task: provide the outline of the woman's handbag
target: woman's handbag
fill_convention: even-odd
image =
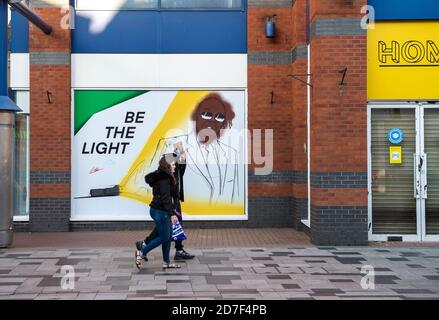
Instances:
[[[177,223],[172,225],[172,235],[171,237],[173,241],[179,240],[180,241],[186,240],[187,238],[183,229],[180,223],[178,221]]]

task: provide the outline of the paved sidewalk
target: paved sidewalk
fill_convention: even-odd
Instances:
[[[119,247],[103,246],[86,247],[82,246],[76,247],[76,243],[69,243],[72,248],[59,247],[59,243],[53,242],[52,248],[14,248],[0,251],[0,299],[418,299],[439,299],[439,248],[361,247],[318,248],[310,245],[291,244],[276,245],[274,239],[268,245],[191,247],[191,252],[196,255],[196,259],[181,263],[182,269],[163,272],[161,268],[161,252],[158,248],[148,256],[149,260],[139,272],[134,266],[134,252],[131,244]],[[360,269],[365,265],[373,266],[375,271],[375,288],[371,290],[362,290],[361,283],[363,276]],[[75,273],[75,288],[71,290],[62,290],[62,266],[73,266]],[[273,230],[267,234],[284,232],[288,235],[288,230]],[[113,242],[118,237],[107,238],[107,244]],[[29,240],[32,235],[22,235]],[[17,242],[23,241],[18,235]]]
[[[271,228],[213,229],[185,229],[189,238],[183,243],[189,248],[231,247],[268,246],[285,246],[293,244],[307,246],[311,246],[311,243],[307,235],[290,228]],[[90,232],[69,232],[47,233],[15,233],[14,238],[13,248],[71,248],[73,245],[75,248],[114,247],[123,247],[132,246],[135,241],[144,239],[145,235],[149,234],[151,230],[144,231],[112,231]]]

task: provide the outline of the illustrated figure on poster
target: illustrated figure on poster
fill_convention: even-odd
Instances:
[[[163,154],[172,150],[174,152],[185,152],[187,168],[185,178],[186,181],[201,181],[205,186],[206,197],[211,205],[218,202],[233,203],[235,199],[239,194],[238,161],[237,150],[220,140],[225,132],[232,127],[232,121],[236,116],[230,103],[224,100],[222,96],[216,93],[211,93],[198,103],[191,116],[194,126],[194,130],[185,135],[163,138],[158,142],[154,157],[151,159],[150,167],[154,167],[155,161]],[[199,198],[204,198],[201,193]]]

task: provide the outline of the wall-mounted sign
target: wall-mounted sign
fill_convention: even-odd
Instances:
[[[400,144],[404,139],[404,133],[401,129],[397,128],[393,128],[389,130],[387,134],[388,141],[392,144]]]
[[[439,99],[439,90],[437,84],[439,80],[439,22],[425,21],[409,22],[392,22],[377,22],[374,29],[369,29],[367,38],[368,62],[368,87],[367,92],[368,100],[434,100]]]
[[[401,146],[391,146],[390,148],[389,146],[390,160],[390,164],[402,164],[402,150]]]

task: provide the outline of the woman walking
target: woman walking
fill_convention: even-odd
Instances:
[[[155,227],[159,236],[153,239],[147,244],[143,243],[140,251],[136,249],[136,267],[140,269],[143,258],[152,250],[162,244],[163,265],[162,266],[163,269],[174,268],[180,268],[180,266],[170,262],[171,230],[171,223],[174,224],[178,222],[175,205],[178,200],[178,191],[175,178],[173,174],[176,166],[175,161],[175,154],[164,154],[159,161],[159,168],[155,171],[145,176],[145,181],[153,188],[153,198],[150,204],[150,214],[155,223]]]
[[[178,199],[176,199],[175,205],[177,212],[177,217],[181,225],[183,226],[182,212],[181,207],[181,202],[184,201],[183,177],[186,169],[186,165],[185,152],[182,148],[176,148],[175,151],[176,152],[175,157],[178,157],[178,161],[176,163],[176,167],[173,173],[174,177],[176,181],[176,186],[178,194]],[[175,247],[176,251],[175,253],[174,260],[189,260],[194,258],[194,255],[191,254],[184,250],[183,240],[178,240],[178,238],[175,242]],[[141,250],[143,243],[147,244],[155,238],[159,236],[158,232],[155,227],[152,232],[142,241],[135,242],[137,250]],[[146,255],[142,258],[147,261]]]

